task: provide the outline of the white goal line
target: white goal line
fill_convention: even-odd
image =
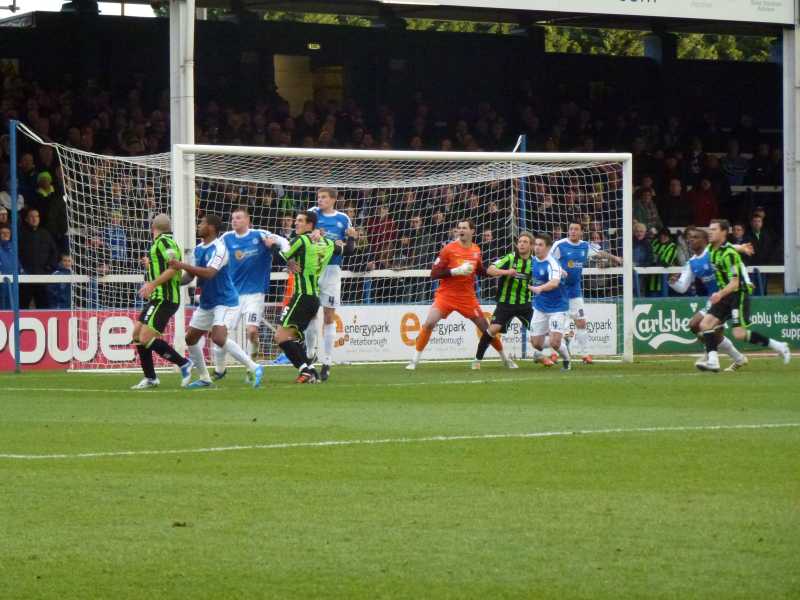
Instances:
[[[255,450],[271,450],[307,448],[345,447],[379,445],[493,440],[500,439],[527,439],[589,435],[682,432],[698,432],[775,429],[800,427],[800,422],[780,423],[680,426],[659,426],[628,428],[585,429],[518,433],[499,433],[452,435],[367,439],[333,440],[310,442],[294,442],[210,447],[202,448],[89,452],[69,454],[0,454],[0,459],[15,460],[71,459],[200,454]]]

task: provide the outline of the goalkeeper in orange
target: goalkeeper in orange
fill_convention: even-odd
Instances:
[[[482,333],[488,333],[489,324],[482,311],[475,290],[475,276],[485,273],[482,261],[480,248],[472,241],[476,229],[470,220],[460,220],[456,226],[457,239],[443,247],[431,270],[431,278],[441,280],[435,294],[434,301],[416,341],[416,349],[413,357],[406,369],[415,370],[421,355],[428,342],[438,321],[447,318],[454,310],[474,323]],[[499,337],[493,337],[491,345],[497,350],[507,367],[513,368],[517,367],[505,354]]]

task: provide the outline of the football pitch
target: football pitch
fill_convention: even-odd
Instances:
[[[774,357],[755,358],[739,373],[702,374],[694,370],[691,358],[583,365],[566,374],[526,363],[514,372],[490,362],[474,373],[467,363],[423,364],[413,373],[398,365],[336,367],[326,385],[293,385],[291,368],[268,368],[263,389],[251,390],[235,370],[213,390],[181,391],[177,375],[165,375],[158,390],[130,391],[140,374],[28,374],[0,376],[0,597],[7,598],[648,598],[798,598],[800,587],[800,359],[786,367]]]

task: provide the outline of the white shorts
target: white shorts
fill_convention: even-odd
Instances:
[[[548,332],[553,333],[560,333],[564,334],[568,332],[567,321],[567,312],[545,313],[535,309],[531,323],[530,332],[533,337],[546,335]]]
[[[319,280],[320,296],[320,306],[330,308],[337,308],[341,302],[341,267],[338,265],[328,265],[324,270]]]
[[[224,326],[230,331],[236,327],[239,317],[239,307],[217,306],[211,309],[196,308],[191,318],[189,326],[202,331],[210,331],[213,326]]]
[[[239,318],[244,320],[245,326],[260,326],[264,313],[264,309],[265,303],[264,298],[264,294],[256,293],[254,294],[243,294],[239,296],[239,304],[238,308],[239,314]]]
[[[569,317],[574,320],[581,319],[585,319],[584,302],[583,297],[579,297],[575,298],[569,298]]]

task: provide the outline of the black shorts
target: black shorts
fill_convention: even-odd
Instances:
[[[723,324],[729,321],[732,326],[737,327],[750,327],[750,296],[746,293],[734,293],[726,296],[719,302],[711,305],[708,310],[708,314],[712,315],[718,319]]]
[[[528,304],[521,304],[517,305],[502,303],[498,303],[492,317],[491,324],[496,324],[501,326],[501,332],[506,333],[509,325],[514,318],[517,318],[525,328],[529,328],[533,313],[532,305]]]
[[[282,327],[296,330],[300,341],[304,341],[304,332],[311,321],[316,317],[320,304],[319,298],[315,296],[302,294],[293,296],[290,302],[284,309],[280,319]]]
[[[138,320],[160,334],[163,334],[170,320],[179,308],[179,304],[160,300],[150,300],[143,308],[139,316]]]

